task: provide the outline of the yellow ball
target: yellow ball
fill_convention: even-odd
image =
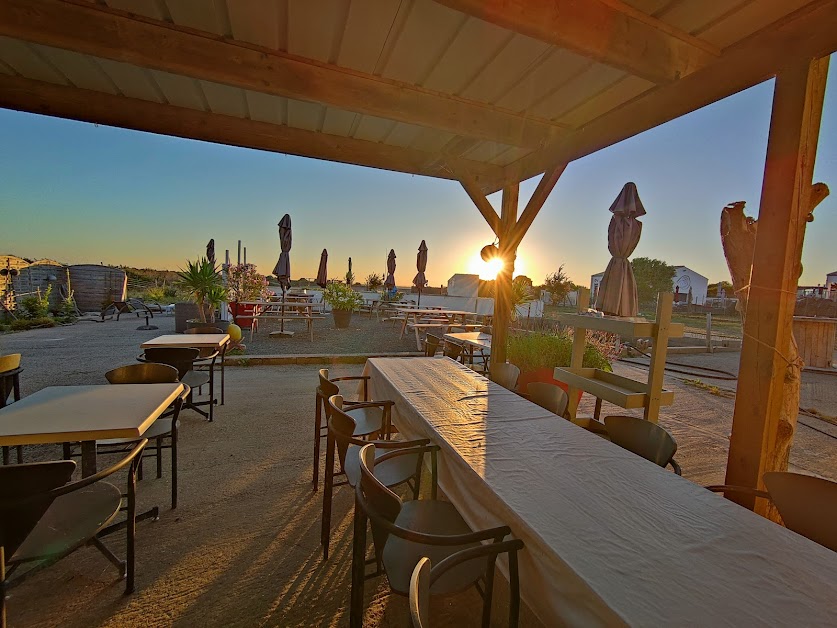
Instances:
[[[232,343],[236,343],[242,339],[242,331],[239,325],[234,324],[230,324],[227,329],[227,332],[230,337]]]

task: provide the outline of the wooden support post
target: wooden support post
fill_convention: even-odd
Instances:
[[[656,315],[657,332],[654,338],[647,382],[649,398],[644,410],[644,418],[653,423],[657,423],[661,404],[661,398],[670,322],[672,313],[673,293],[658,293],[658,299]]]
[[[570,366],[572,368],[581,368],[583,364],[583,358],[586,345],[586,328],[575,328],[574,333]],[[579,313],[586,312],[590,303],[590,290],[586,288],[578,288],[577,309]],[[576,418],[578,402],[578,389],[570,387],[568,391],[568,413],[571,418]]]
[[[793,437],[793,426],[780,421],[785,375],[792,367],[788,359],[792,336],[792,320],[800,265],[802,236],[809,211],[812,180],[828,65],[826,59],[798,62],[778,74],[775,85],[766,162],[744,328],[737,392],[725,484],[762,488],[762,476],[767,471],[784,469],[787,464],[786,452]],[[753,499],[741,499],[741,504],[753,508]]]
[[[506,362],[506,346],[512,306],[512,280],[517,247],[510,242],[516,222],[518,206],[519,184],[516,183],[503,188],[498,249],[504,266],[498,273],[495,282],[495,295],[492,336],[492,364],[500,364]]]
[[[713,352],[712,344],[711,332],[712,330],[712,316],[711,312],[706,312],[706,346],[708,354]]]

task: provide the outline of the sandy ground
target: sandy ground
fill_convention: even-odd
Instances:
[[[160,521],[139,523],[137,538],[137,591],[127,598],[112,566],[94,549],[85,548],[12,591],[9,602],[10,626],[287,626],[346,625],[349,591],[351,494],[347,489],[337,489],[331,558],[323,562],[319,544],[321,493],[312,493],[310,486],[313,400],[317,366],[276,366],[227,369],[227,405],[218,408],[214,424],[187,410],[182,415],[180,462],[180,506],[173,512],[169,507],[168,471],[159,481],[148,473],[139,486],[140,509],[159,504]],[[24,352],[23,392],[27,395],[47,385],[104,383],[103,374],[109,368],[134,361],[141,340],[168,331],[164,317],[158,331],[136,331],[137,319],[27,332],[0,337],[0,352]],[[722,481],[734,400],[698,389],[670,375],[665,384],[676,391],[675,405],[662,411],[661,422],[679,441],[678,459],[687,477],[703,485]],[[803,417],[792,453],[791,466],[837,480],[837,427]],[[381,578],[367,582],[366,624],[372,626],[409,626],[405,599],[390,594]],[[455,598],[434,601],[435,626],[476,625],[481,602],[472,590]],[[837,380],[825,375],[812,379],[806,373],[804,394],[819,403],[821,412],[837,414]],[[737,353],[706,356],[677,356],[675,360],[730,370],[737,366]],[[362,366],[332,367],[333,375],[358,374]],[[107,541],[119,554],[124,551],[124,537],[116,534]],[[642,378],[642,369],[619,363],[616,370]],[[502,599],[495,607],[495,625],[506,625]],[[521,625],[539,625],[524,608]],[[60,456],[58,446],[31,453]],[[584,399],[581,410],[592,411],[592,400]],[[505,596],[500,577],[496,595]],[[622,411],[605,405],[604,413]]]

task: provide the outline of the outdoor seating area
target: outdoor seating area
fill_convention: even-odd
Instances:
[[[70,265],[24,249],[4,253],[0,361],[0,627],[375,626],[834,626],[837,613],[837,456],[836,318],[794,314],[808,262],[802,252],[814,211],[826,198],[833,160],[816,152],[833,120],[824,116],[830,55],[837,51],[837,0],[476,2],[472,0],[389,0],[328,3],[146,0],[0,0],[0,123],[16,153],[8,163],[11,194],[27,232],[14,231],[13,245],[34,249],[52,241],[57,255],[106,262]],[[713,350],[711,311],[706,314],[706,348],[669,342],[694,333],[678,314],[709,298],[709,276],[645,256],[642,246],[710,257],[720,298],[741,342]],[[738,110],[714,122],[729,143],[718,147],[668,123],[753,89]],[[621,143],[631,156],[582,176],[570,164]],[[742,164],[756,154],[764,168],[756,213],[731,199],[759,196]],[[817,298],[831,299],[837,279],[817,258]],[[5,114],[45,117],[57,126],[28,133]],[[329,277],[329,250],[348,262],[345,276]],[[610,260],[589,288],[570,279],[577,278]],[[134,132],[150,143],[138,150],[119,143]],[[669,134],[653,150],[634,137]]]

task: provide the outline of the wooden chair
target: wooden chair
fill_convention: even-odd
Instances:
[[[563,417],[567,409],[568,403],[568,397],[565,391],[560,387],[554,384],[545,382],[534,382],[527,385],[527,391],[529,400],[538,405],[559,416]]]
[[[0,408],[4,407],[8,404],[9,395],[13,393],[13,401],[19,401],[21,397],[19,376],[23,369],[20,366],[21,358],[21,354],[18,353],[14,354],[9,354],[0,356]],[[4,465],[10,464],[10,448],[7,446],[2,446],[2,459]],[[23,463],[23,445],[16,446],[17,458],[18,463]]]
[[[459,360],[461,356],[464,349],[463,345],[446,340],[445,339],[443,349],[443,355],[457,361]]]
[[[194,328],[188,328],[182,333],[187,334],[222,334],[226,333],[221,329],[210,325]]]
[[[520,373],[520,369],[515,365],[508,363],[492,363],[489,370],[491,380],[508,389],[514,391],[517,385]]]
[[[405,484],[409,485],[413,492],[413,499],[417,499],[419,495],[424,454],[429,451],[431,455],[431,474],[435,478],[437,465],[436,452],[438,448],[431,446],[428,439],[408,441],[379,440],[369,441],[356,437],[357,423],[353,417],[360,409],[357,404],[343,410],[343,398],[339,394],[329,398],[328,426],[329,432],[327,443],[325,480],[321,532],[324,560],[328,559],[331,525],[331,507],[334,487],[345,485],[355,487],[360,477],[359,452],[361,447],[372,441],[376,446],[376,450],[381,455],[392,449],[411,449],[411,455],[382,463],[375,468],[375,474],[386,486],[392,488]],[[341,473],[345,475],[345,481],[336,484],[333,479]],[[335,472],[335,449],[340,463],[340,472]]]
[[[312,483],[314,492],[318,490],[320,453],[322,440],[328,436],[328,400],[331,396],[341,394],[344,399],[343,403],[345,407],[368,402],[368,388],[369,376],[349,376],[329,379],[329,369],[319,369],[319,384],[315,393],[315,403],[313,471]],[[381,431],[383,424],[384,417],[383,413],[378,414],[373,407],[365,411],[362,419],[358,423],[356,436],[363,436]],[[362,400],[351,400],[341,392],[338,382],[353,382],[351,381],[362,382]]]
[[[523,542],[517,538],[512,540],[482,545],[455,553],[441,561],[437,566],[433,568],[429,558],[423,556],[417,564],[411,576],[409,594],[409,605],[413,628],[430,628],[429,610],[430,594],[433,585],[446,573],[453,568],[466,562],[487,557],[496,560],[496,556],[503,553],[509,553],[509,580],[510,592],[509,615],[509,626],[514,627],[518,625],[520,601],[517,552],[524,548]]]
[[[386,573],[391,591],[408,597],[413,570],[423,556],[437,563],[459,551],[481,547],[482,540],[498,544],[512,531],[506,526],[477,531],[472,531],[451,503],[435,499],[437,488],[435,477],[431,487],[431,498],[404,502],[374,475],[375,466],[410,454],[409,450],[395,450],[377,458],[374,444],[366,444],[359,452],[361,478],[355,489],[355,500],[350,626],[360,626],[362,622],[364,579]],[[482,581],[483,611],[483,625],[487,626],[490,620],[495,554],[461,562],[433,584],[431,593],[441,595],[456,593]],[[377,570],[373,574],[366,575],[367,519],[371,524]]]
[[[209,355],[201,355],[201,351],[196,348],[174,347],[146,348],[144,354],[136,358],[142,362],[148,362],[168,365],[174,367],[178,372],[179,381],[187,385],[190,389],[188,398],[184,406],[197,412],[210,421],[214,420],[213,409],[216,402],[214,395],[214,369],[210,367],[209,371],[197,371],[193,369],[197,361],[216,360],[219,352],[215,351]],[[200,394],[202,386],[209,384],[209,399],[205,401],[194,401],[194,390]],[[199,408],[206,405],[210,406],[207,413]]]
[[[427,357],[434,357],[438,351],[440,346],[443,342],[442,338],[438,336],[428,333],[426,336],[424,344],[424,355]]]
[[[787,528],[833,551],[837,550],[837,483],[822,478],[790,472],[769,472],[764,474],[763,479],[767,492],[750,488],[726,485],[713,485],[705,488],[718,493],[736,493],[753,497],[766,499],[773,502]]]
[[[677,444],[673,436],[660,426],[644,419],[628,416],[607,416],[604,421],[610,440],[614,443],[664,468],[670,464],[677,475],[681,475],[680,465],[673,459],[677,449]]]
[[[139,458],[148,440],[143,439],[121,460],[109,468],[77,481],[68,483],[76,467],[73,461],[41,462],[0,467],[0,625],[6,626],[6,596],[8,590],[85,545],[92,544],[115,566],[126,580],[126,594],[134,591],[135,551],[136,473]],[[127,532],[127,560],[120,560],[99,538],[124,526]],[[110,525],[122,509],[123,495],[119,488],[102,480],[127,467],[129,467],[125,508],[127,516],[125,523]]]

